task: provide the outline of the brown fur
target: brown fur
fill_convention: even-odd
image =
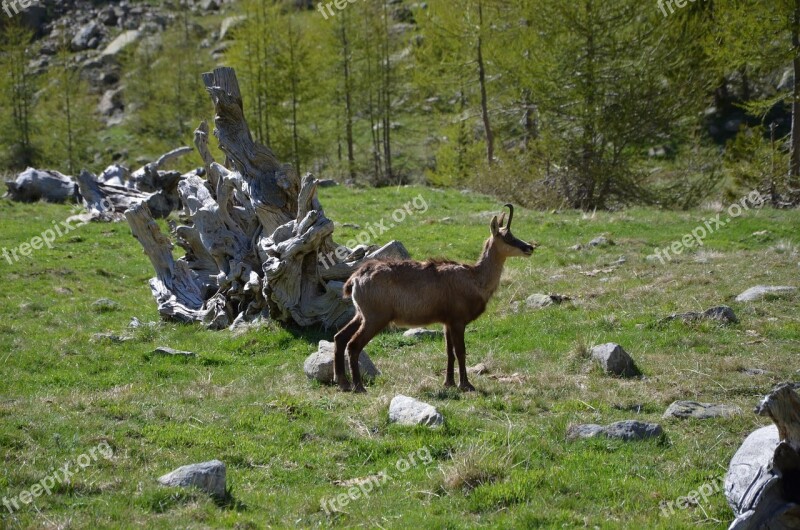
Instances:
[[[498,287],[505,259],[512,256],[530,256],[534,247],[517,239],[511,234],[509,226],[500,229],[495,216],[491,223],[492,235],[485,243],[481,255],[475,266],[447,260],[431,260],[420,262],[410,260],[394,261],[369,261],[360,266],[346,282],[343,290],[345,297],[352,297],[357,315],[335,335],[335,378],[343,391],[351,388],[344,372],[345,350],[349,356],[355,391],[364,391],[358,367],[358,358],[362,350],[375,335],[391,323],[406,326],[416,326],[443,323],[448,360],[445,386],[454,386],[454,362],[457,357],[459,363],[460,389],[474,390],[466,376],[464,334],[465,326],[483,313],[489,300]]]

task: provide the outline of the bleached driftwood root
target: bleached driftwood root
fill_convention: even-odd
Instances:
[[[245,120],[239,86],[233,68],[218,68],[212,73],[204,74],[203,79],[215,107],[215,135],[226,158],[224,165],[216,163],[208,148],[209,126],[204,121],[195,132],[195,145],[205,164],[205,180],[196,175],[189,175],[178,184],[178,192],[191,223],[173,230],[174,241],[186,251],[184,258],[173,260],[171,240],[160,231],[147,205],[139,203],[125,213],[134,235],[142,245],[157,273],[150,283],[161,317],[187,322],[198,321],[215,330],[258,318],[270,318],[303,326],[318,324],[333,328],[344,323],[353,315],[351,302],[342,299],[341,289],[349,274],[367,258],[406,258],[408,254],[400,242],[392,242],[379,249],[369,248],[346,249],[333,241],[334,224],[326,216],[316,194],[318,180],[308,174],[301,181],[290,165],[280,163],[269,148],[254,141]]]
[[[731,461],[725,480],[725,494],[736,517],[728,530],[754,530],[758,529],[787,530],[800,528],[800,399],[791,384],[782,384],[765,397],[756,409],[757,414],[770,417],[775,425],[759,429],[750,434]]]
[[[18,175],[14,180],[6,181],[7,193],[4,195],[12,200],[22,202],[33,202],[41,200],[49,202],[59,203],[77,199],[77,187],[72,178],[52,170],[40,170],[29,167]]]

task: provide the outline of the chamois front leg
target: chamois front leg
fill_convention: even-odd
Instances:
[[[334,356],[334,380],[338,383],[340,390],[347,392],[351,389],[345,370],[345,353],[347,345],[350,341],[353,335],[359,328],[361,324],[361,316],[357,314],[352,320],[335,335],[334,340],[335,345]]]
[[[454,377],[454,371],[455,357],[453,340],[450,327],[446,325],[444,326],[445,336],[445,342],[447,357],[447,363],[446,376],[444,386],[447,388],[455,386]]]
[[[459,375],[460,379],[459,388],[463,391],[473,391],[475,390],[474,386],[469,383],[467,376],[465,356],[466,358],[465,341],[464,336],[465,330],[465,326],[461,325],[452,326],[452,331],[451,331],[453,339],[455,351],[459,366]]]

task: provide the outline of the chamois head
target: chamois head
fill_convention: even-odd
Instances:
[[[512,233],[510,228],[514,212],[512,204],[508,203],[504,205],[509,208],[509,214],[508,221],[504,227],[503,224],[505,217],[505,211],[501,216],[499,222],[497,216],[493,217],[490,225],[492,238],[492,243],[495,247],[504,257],[525,256],[531,256],[535,247],[518,239]]]

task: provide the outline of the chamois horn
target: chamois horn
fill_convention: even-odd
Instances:
[[[510,226],[512,221],[514,212],[513,205],[510,203],[506,203],[504,206],[509,208],[509,216],[505,228],[510,230]]]

